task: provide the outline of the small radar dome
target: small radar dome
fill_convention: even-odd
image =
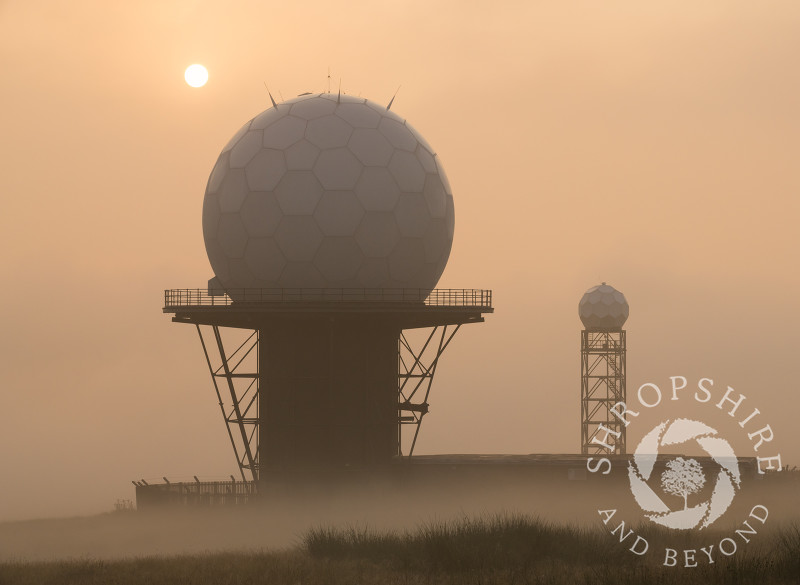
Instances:
[[[435,287],[447,263],[454,233],[454,206],[452,193],[440,159],[423,137],[402,118],[383,106],[362,98],[325,93],[304,95],[274,105],[243,125],[221,152],[208,180],[203,207],[203,234],[208,257],[215,275],[208,287],[223,290],[255,288],[397,288],[429,290]]]
[[[629,306],[624,294],[604,282],[591,288],[584,294],[579,303],[579,316],[585,328],[589,330],[620,330],[629,316]]]

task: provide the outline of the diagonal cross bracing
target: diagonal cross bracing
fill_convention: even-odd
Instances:
[[[428,412],[428,401],[435,373],[441,356],[462,325],[458,324],[433,327],[419,350],[415,350],[405,333],[401,332],[398,343],[398,455],[403,456],[403,427],[410,425],[415,428],[406,457],[412,457],[415,448],[424,415]],[[417,394],[424,394],[420,402]],[[417,402],[411,402],[417,396]]]
[[[224,421],[237,461],[242,479],[258,481],[259,474],[258,451],[258,366],[257,362],[258,332],[254,331],[231,353],[227,355],[219,326],[211,325],[214,341],[219,354],[220,366],[214,367],[202,329],[196,325]],[[247,359],[256,362],[254,371],[245,371],[250,364]],[[221,390],[218,379],[224,379],[227,394]],[[246,477],[246,472],[250,474],[251,478]]]

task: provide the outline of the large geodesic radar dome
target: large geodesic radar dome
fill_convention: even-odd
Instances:
[[[334,94],[308,94],[274,105],[243,125],[221,152],[208,180],[203,207],[203,232],[208,257],[220,288],[397,288],[430,290],[436,286],[448,259],[454,232],[454,205],[451,190],[439,158],[419,133],[395,113],[366,99]]]
[[[579,303],[579,316],[585,328],[589,330],[617,330],[622,328],[629,315],[629,304],[622,293],[604,282],[600,285],[591,288],[584,294]]]

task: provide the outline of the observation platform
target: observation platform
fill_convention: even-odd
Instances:
[[[247,328],[255,315],[259,320],[292,314],[319,315],[372,315],[387,319],[395,318],[402,321],[405,328],[426,327],[451,324],[463,324],[483,321],[482,314],[495,312],[492,305],[492,291],[481,289],[389,289],[321,288],[249,289],[232,289],[212,295],[207,289],[168,289],[164,291],[164,313],[173,313],[173,322]]]

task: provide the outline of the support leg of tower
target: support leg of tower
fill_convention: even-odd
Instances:
[[[258,414],[259,389],[258,384],[258,331],[251,331],[232,353],[227,354],[220,329],[217,325],[211,326],[214,343],[219,355],[219,366],[214,366],[201,326],[196,326],[218,401],[243,481],[251,479],[257,482],[259,477]],[[220,387],[220,380],[224,386],[226,393]]]
[[[409,457],[413,455],[424,415],[428,413],[429,407],[428,401],[434,377],[440,358],[451,341],[460,328],[460,324],[433,327],[419,349],[415,350],[405,332],[401,332],[398,345],[398,455],[403,456],[403,435],[402,430],[404,426],[413,426],[413,433],[407,455]]]

